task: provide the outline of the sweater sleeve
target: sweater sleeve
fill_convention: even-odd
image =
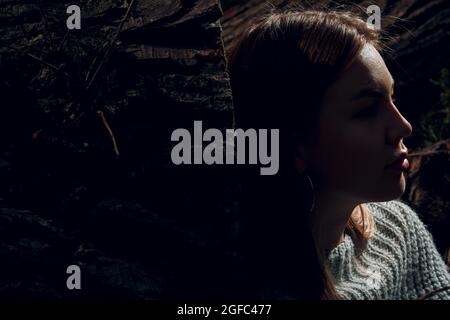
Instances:
[[[406,299],[416,299],[420,297],[428,299],[433,299],[442,300],[440,299],[450,300],[450,275],[447,267],[435,246],[432,236],[427,228],[418,217],[417,213],[406,204],[400,200],[394,201],[394,203],[405,218],[406,222],[405,238],[406,242],[406,248],[407,274],[404,279],[405,285],[408,289]]]

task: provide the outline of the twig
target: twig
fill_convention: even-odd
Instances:
[[[42,0],[39,0],[39,8],[42,20],[44,21],[45,30],[48,36],[50,41],[50,46],[52,50],[54,47],[54,42],[49,28],[46,14],[43,9]]]
[[[48,55],[49,53],[49,52],[43,49],[35,47],[35,46],[28,45],[27,48],[27,53],[30,48],[31,48],[41,53],[42,54]],[[23,39],[27,41],[25,42],[29,44],[31,40],[28,39],[28,37],[27,33],[23,24],[20,24],[20,27],[23,35]]]
[[[61,52],[61,51],[64,47],[66,43],[67,37],[68,37],[70,33],[69,29],[65,34],[62,40],[61,41],[60,46],[59,44],[57,52]]]
[[[0,40],[0,42],[1,42],[5,43],[7,47],[13,50],[22,54],[26,55],[31,58],[38,61],[52,69],[62,74],[69,79],[71,78],[70,75],[60,70],[59,68],[52,64],[36,56],[18,48],[16,48],[12,46],[6,42],[2,40]]]
[[[115,138],[110,126],[109,125],[104,115],[103,111],[98,110],[97,113],[100,117],[111,138],[113,145],[114,151],[117,157],[119,156],[119,152]]]
[[[93,83],[97,76],[100,70],[107,60],[108,57],[113,44],[117,39],[123,27],[125,22],[128,18],[135,1],[136,0],[132,0],[130,4],[127,9],[126,13],[120,23],[116,32],[116,33],[109,43],[109,45],[107,49],[102,58],[102,59],[93,76],[86,87],[86,90],[90,90],[89,89]]]
[[[93,60],[89,68],[85,78],[85,82],[86,84],[88,80],[95,65],[99,57],[98,54]],[[106,42],[103,46],[102,50],[104,50],[107,45]]]
[[[423,295],[417,298],[416,300],[424,300],[438,293],[443,291],[448,290],[450,289],[450,285],[447,285],[447,286],[440,288],[436,290],[434,290]]]
[[[418,156],[429,155],[441,153],[450,153],[449,151],[439,150],[435,151],[419,152],[412,153],[407,156],[409,157],[413,157]]]

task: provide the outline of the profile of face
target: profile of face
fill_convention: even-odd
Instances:
[[[356,202],[374,202],[387,201],[397,198],[402,195],[405,189],[405,178],[403,172],[387,169],[386,166],[394,161],[399,154],[407,149],[403,142],[404,138],[410,136],[412,132],[412,126],[402,115],[394,103],[393,96],[393,79],[378,51],[371,44],[366,44],[352,63],[344,70],[336,81],[326,90],[321,107],[316,144],[309,150],[302,149],[308,166],[318,180],[320,187],[329,190],[347,199],[351,199]]]

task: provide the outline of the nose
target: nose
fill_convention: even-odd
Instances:
[[[389,115],[389,123],[387,131],[387,144],[397,147],[402,139],[411,136],[413,130],[412,126],[400,112],[392,102],[391,108],[392,106],[392,111]]]

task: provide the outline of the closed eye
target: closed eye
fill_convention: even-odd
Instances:
[[[355,117],[352,118],[363,118],[372,116],[376,114],[377,110],[377,104],[375,104],[371,106],[366,108],[360,112],[353,116]]]

